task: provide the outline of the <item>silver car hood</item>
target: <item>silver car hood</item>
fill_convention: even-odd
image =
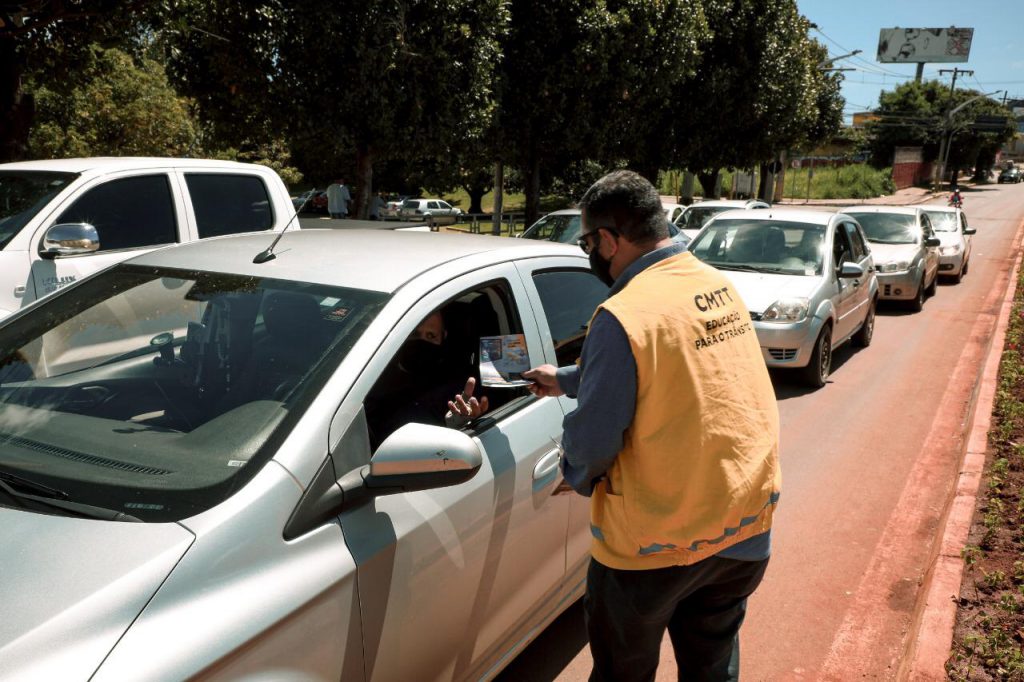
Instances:
[[[152,524],[102,521],[41,514],[0,507],[0,577],[0,611],[0,669],[5,679],[86,680],[90,678],[194,540],[192,533],[174,523]]]
[[[880,264],[903,260],[913,262],[921,248],[918,244],[883,244],[871,242],[869,246],[876,266]]]
[[[803,276],[721,270],[723,274],[734,283],[739,294],[749,311],[759,314],[781,298],[797,297],[810,298],[821,284],[821,276]]]

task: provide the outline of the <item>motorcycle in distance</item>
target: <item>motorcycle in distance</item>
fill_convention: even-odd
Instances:
[[[948,199],[948,205],[957,208],[962,208],[963,200],[959,189],[954,189]]]

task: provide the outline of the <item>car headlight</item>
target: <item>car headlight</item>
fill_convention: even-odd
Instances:
[[[940,255],[948,256],[949,255],[955,255],[961,252],[961,244],[955,244],[953,245],[940,247],[939,251]]]
[[[903,260],[901,261],[896,261],[885,263],[881,263],[876,266],[877,271],[883,273],[897,272],[909,270],[911,264],[909,261]]]
[[[788,298],[778,300],[766,309],[762,315],[761,321],[787,323],[801,321],[807,317],[809,302],[807,298]]]

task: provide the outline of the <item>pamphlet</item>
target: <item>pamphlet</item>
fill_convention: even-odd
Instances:
[[[490,387],[517,387],[529,385],[533,383],[522,378],[522,373],[530,369],[529,357],[524,335],[520,334],[481,337],[479,366],[482,385]]]

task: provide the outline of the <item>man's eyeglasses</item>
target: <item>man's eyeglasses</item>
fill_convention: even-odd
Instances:
[[[586,255],[589,255],[594,248],[590,241],[590,237],[596,236],[600,238],[599,231],[604,229],[617,237],[618,233],[612,228],[598,228],[596,229],[585,233],[581,233],[579,239],[577,240],[577,244]]]

